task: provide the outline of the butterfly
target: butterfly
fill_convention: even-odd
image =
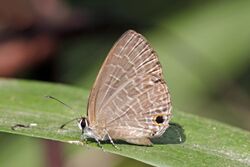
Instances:
[[[115,147],[114,140],[121,140],[138,145],[152,145],[151,138],[158,137],[162,135],[169,126],[169,122],[171,118],[171,104],[169,91],[165,81],[164,80],[161,66],[157,54],[142,35],[132,30],[127,30],[114,45],[108,54],[98,74],[93,86],[88,100],[87,117],[82,117],[78,122],[79,126],[82,130],[83,138],[94,138],[100,147],[100,141],[109,140]]]

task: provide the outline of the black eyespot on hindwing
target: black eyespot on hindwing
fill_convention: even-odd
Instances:
[[[164,121],[164,119],[162,115],[160,115],[156,117],[155,121],[159,124],[163,123]]]

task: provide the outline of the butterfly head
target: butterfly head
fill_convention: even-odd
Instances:
[[[93,129],[90,128],[88,119],[85,117],[81,117],[78,122],[78,126],[82,131],[82,136],[84,139],[87,138],[94,138],[94,139],[98,138],[94,132]]]
[[[78,122],[78,126],[82,131],[83,134],[86,128],[87,130],[89,126],[89,123],[87,119],[88,118],[82,117],[81,117]]]

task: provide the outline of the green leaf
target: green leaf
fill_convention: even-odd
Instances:
[[[153,140],[155,146],[151,147],[132,145],[122,142],[118,142],[117,145],[121,150],[115,149],[112,145],[107,142],[103,143],[104,152],[105,151],[128,157],[156,166],[250,166],[250,134],[249,132],[214,121],[184,113],[175,109],[174,108],[173,113],[172,125],[161,138]],[[74,121],[62,130],[59,129],[60,125],[73,118],[86,115],[86,108],[88,91],[77,88],[56,84],[4,79],[0,79],[0,131],[10,133],[59,141],[69,143],[75,143],[80,140],[81,131],[77,127]],[[47,95],[52,95],[72,106],[77,111],[71,111],[64,106],[52,100],[43,97]],[[33,125],[29,128],[17,128],[13,131],[10,127],[16,124]],[[94,141],[89,141],[86,146],[93,147],[99,149]]]

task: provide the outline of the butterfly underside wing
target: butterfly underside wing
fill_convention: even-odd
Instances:
[[[123,34],[110,51],[101,68],[91,91],[88,103],[88,114],[87,118],[89,122],[89,127],[92,131],[95,137],[99,140],[107,140],[107,134],[113,139],[118,139],[126,141],[130,143],[142,145],[151,145],[149,138],[157,137],[162,135],[168,127],[171,116],[171,104],[169,92],[166,84],[163,78],[162,69],[156,53],[144,37],[131,29]]]

